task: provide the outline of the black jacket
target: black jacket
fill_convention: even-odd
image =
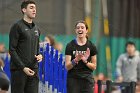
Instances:
[[[9,50],[11,57],[10,67],[11,71],[13,69],[23,69],[25,67],[34,68],[38,68],[38,63],[36,59],[35,58],[35,54],[36,56],[39,52],[39,40],[40,32],[36,25],[34,23],[30,24],[25,21],[23,20],[24,19],[20,20],[14,24],[11,28],[9,36]]]

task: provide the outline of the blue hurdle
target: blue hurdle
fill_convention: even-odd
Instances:
[[[43,47],[40,48],[40,52],[44,57],[43,61],[39,63],[39,70],[40,86],[39,93],[66,93],[66,81],[67,71],[65,67],[65,63],[64,61],[63,54],[59,54],[58,50],[56,50],[52,47],[48,45],[50,44],[46,44],[45,48]]]
[[[59,53],[58,50],[55,49],[48,44],[46,44],[45,47],[43,46],[40,47],[40,52],[43,56],[43,58],[42,62],[39,63],[39,80],[40,78],[39,87],[39,93],[66,93],[66,81],[67,71],[65,67],[64,57],[63,54]],[[10,57],[9,59],[8,53],[5,59],[5,65],[4,70],[10,79],[10,61],[9,63]]]

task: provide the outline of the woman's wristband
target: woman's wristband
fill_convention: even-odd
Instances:
[[[76,64],[74,58],[71,62],[74,67]]]

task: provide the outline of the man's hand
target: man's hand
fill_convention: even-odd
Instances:
[[[43,58],[43,57],[40,53],[39,55],[35,55],[35,59],[36,58],[38,62],[41,62]]]
[[[87,63],[87,60],[90,55],[90,50],[91,49],[87,48],[86,52],[83,56],[82,54],[81,60],[82,58],[83,62]]]
[[[36,73],[34,71],[27,67],[26,67],[22,70],[27,74],[25,75],[32,76]]]

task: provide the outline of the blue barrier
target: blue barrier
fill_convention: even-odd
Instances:
[[[40,88],[39,93],[66,93],[66,81],[67,71],[65,67],[65,64],[63,54],[59,54],[58,50],[56,50],[52,47],[48,45],[50,44],[47,44],[45,48],[41,47],[40,50],[40,52],[44,57],[43,61],[39,63],[39,70],[40,84],[41,90]]]
[[[48,45],[50,44],[46,44],[46,46],[44,47],[40,47],[40,52],[43,56],[43,58],[42,62],[39,63],[39,77],[40,81],[39,86],[39,93],[66,93],[66,81],[67,71],[65,67],[64,56],[57,51],[59,50],[56,50],[52,47]],[[8,56],[8,54],[5,59],[5,65],[4,70],[10,79],[10,64]]]
[[[9,53],[5,53],[6,56],[4,60],[3,58],[4,62],[4,64],[5,64],[3,69],[6,74],[10,80],[11,76],[10,69],[10,58],[8,54]]]

